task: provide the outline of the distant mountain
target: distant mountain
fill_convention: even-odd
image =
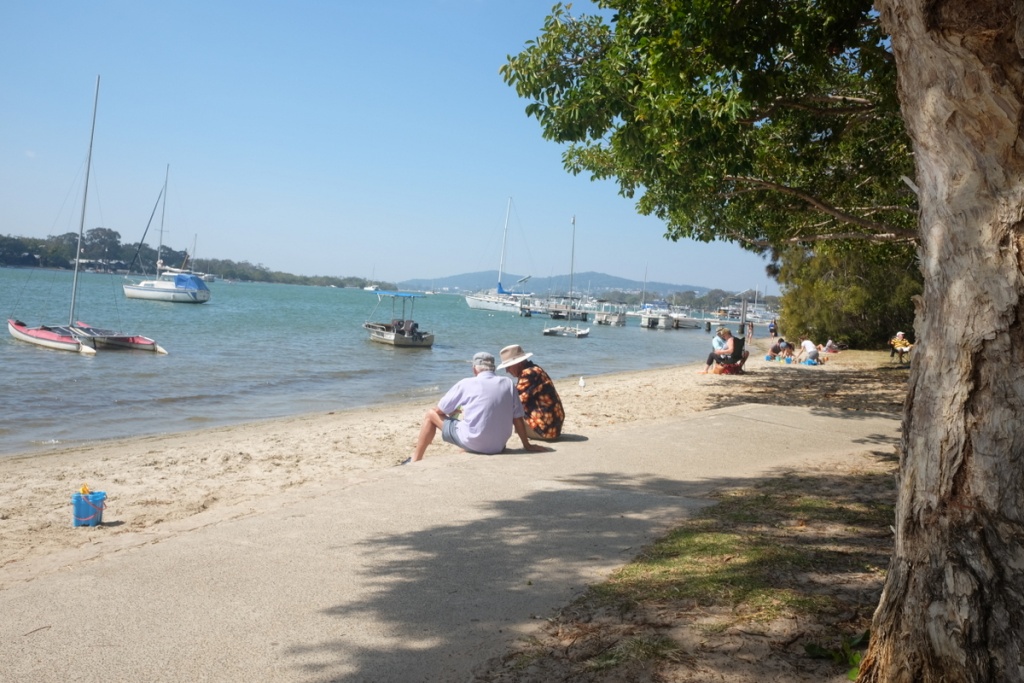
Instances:
[[[496,287],[498,275],[496,270],[450,276],[431,280],[417,279],[402,281],[396,284],[403,290],[427,290],[471,293]],[[573,291],[579,293],[589,293],[594,297],[608,291],[639,292],[645,288],[644,282],[595,272],[576,273],[573,278]],[[509,291],[523,291],[543,295],[567,293],[569,289],[569,274],[547,277],[534,277],[519,285],[515,283],[524,276],[507,273],[503,275],[502,287]],[[676,292],[695,291],[699,296],[707,293],[709,288],[700,286],[648,281],[645,290],[666,296]]]

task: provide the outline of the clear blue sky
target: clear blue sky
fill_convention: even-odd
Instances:
[[[575,269],[633,278],[738,290],[756,287],[779,292],[764,274],[765,261],[732,245],[665,241],[663,223],[637,214],[632,201],[618,196],[615,184],[570,176],[562,168],[560,147],[542,139],[538,124],[524,115],[525,104],[501,79],[498,68],[539,32],[554,0],[399,0],[384,2],[341,0],[139,2],[135,0],[12,2],[0,4],[0,234],[39,237],[78,230],[74,194],[80,190],[96,75],[102,77],[87,229],[100,226],[119,231],[123,242],[138,242],[170,164],[165,242],[177,250],[190,247],[196,235],[198,257],[233,259],[304,275],[366,276],[384,280],[431,278],[498,268],[507,198],[514,198],[506,271],[542,277],[569,272],[572,216],[577,218]],[[575,2],[575,13],[593,10],[590,2]]]

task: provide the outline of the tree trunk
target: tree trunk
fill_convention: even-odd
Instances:
[[[1024,677],[1024,319],[1024,138],[1024,0],[878,0],[876,5],[891,36],[898,67],[900,103],[914,143],[920,204],[921,260],[925,286],[915,321],[916,343],[904,418],[894,554],[874,621],[871,646],[861,666],[860,681],[1023,681]]]

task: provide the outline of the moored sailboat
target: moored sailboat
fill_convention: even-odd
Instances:
[[[573,296],[574,272],[575,230],[575,216],[572,216],[572,242],[570,268],[569,302],[565,317],[569,320],[586,320],[586,312],[578,311],[575,307]],[[546,336],[556,336],[582,338],[589,336],[590,328],[580,328],[578,324],[576,326],[560,325],[544,328],[542,333]]]
[[[514,313],[520,315],[531,315],[528,301],[530,294],[509,292],[503,288],[501,281],[503,275],[507,237],[508,223],[512,200],[510,196],[508,202],[503,232],[501,255],[499,265],[497,287],[493,290],[465,296],[466,303],[470,308],[484,310]],[[517,287],[529,280],[531,276],[526,276],[516,282]]]
[[[125,348],[133,348],[161,353],[167,352],[153,340],[144,336],[95,328],[90,325],[75,320],[75,313],[84,229],[99,92],[100,78],[97,76],[88,154],[87,158],[78,239],[74,264],[69,320],[68,325],[43,325],[32,327],[17,319],[8,319],[8,328],[11,335],[16,339],[49,349],[69,351],[89,355],[95,354],[97,346],[111,346]]]
[[[210,300],[211,292],[204,280],[203,274],[193,272],[188,266],[190,257],[186,254],[186,258],[181,268],[166,267],[161,258],[169,167],[168,167],[160,197],[162,204],[161,219],[156,266],[156,278],[135,283],[126,283],[122,285],[126,298],[162,301],[177,303],[204,303]],[[139,251],[143,247],[140,240]]]

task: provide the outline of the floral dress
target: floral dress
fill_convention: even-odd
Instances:
[[[520,373],[517,386],[525,412],[525,423],[544,439],[559,438],[565,415],[561,401],[553,382],[544,370],[528,360],[526,366]]]

